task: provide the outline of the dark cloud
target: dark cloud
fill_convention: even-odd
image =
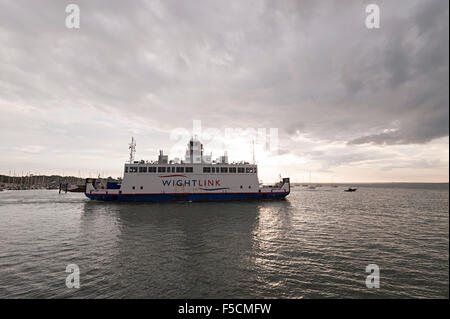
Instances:
[[[153,134],[166,133],[179,126],[191,128],[193,119],[200,119],[205,127],[279,127],[280,144],[298,154],[302,144],[295,142],[298,135],[323,143],[340,142],[350,148],[373,144],[394,145],[423,144],[448,135],[449,85],[448,54],[448,2],[441,0],[423,0],[377,1],[381,9],[381,29],[369,30],[364,26],[366,2],[361,0],[335,1],[198,1],[194,3],[183,1],[74,1],[81,7],[81,27],[78,31],[65,28],[65,3],[54,0],[25,1],[0,0],[0,109],[5,110],[13,105],[24,105],[36,111],[20,113],[7,112],[8,119],[0,120],[5,127],[11,119],[22,118],[17,131],[8,143],[21,143],[38,135],[41,141],[58,139],[49,128],[89,127],[83,131],[90,133],[97,120],[92,114],[109,114],[116,125],[129,125],[122,135],[127,135],[134,125],[151,128]],[[340,150],[329,162],[334,165],[367,157],[363,151]],[[85,143],[84,134],[71,137],[71,143],[80,147]],[[50,116],[57,110],[62,112],[57,118],[71,122],[70,126],[55,122]],[[117,136],[117,129],[106,125],[100,134]],[[46,126],[35,124],[47,115]]]

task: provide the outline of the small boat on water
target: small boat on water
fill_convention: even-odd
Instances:
[[[317,189],[316,188],[315,186],[311,184],[311,172],[309,172],[309,180],[308,189],[313,190]]]
[[[65,183],[60,183],[59,189],[59,193],[63,192],[67,193],[68,192],[79,192],[84,193],[86,189],[86,185],[80,185]]]
[[[86,190],[86,185],[69,185],[68,189],[66,190],[69,192],[79,192],[84,193]]]
[[[357,188],[353,188],[349,187],[349,188],[343,191],[348,192],[354,192],[358,189]]]

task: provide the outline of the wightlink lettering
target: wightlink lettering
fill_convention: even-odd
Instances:
[[[162,179],[162,185],[165,186],[169,186],[173,187],[177,186],[182,187],[182,186],[187,187],[193,186],[194,187],[208,187],[221,186],[220,181],[221,180],[210,180],[212,179],[206,180],[197,180],[195,179],[191,180],[185,179],[187,180],[177,179],[179,180],[174,179],[172,180]]]

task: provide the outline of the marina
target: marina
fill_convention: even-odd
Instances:
[[[59,189],[63,186],[67,185],[68,190],[73,189],[78,185],[85,185],[85,178],[83,178],[72,176],[50,175],[38,174],[28,174],[19,176],[13,175],[0,175],[0,189],[7,190],[50,190]]]

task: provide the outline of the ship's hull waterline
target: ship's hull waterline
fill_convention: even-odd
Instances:
[[[254,200],[280,200],[285,199],[289,192],[283,193],[233,193],[197,194],[192,193],[190,194],[175,193],[171,194],[101,194],[86,194],[87,197],[93,200],[108,201],[140,202],[158,202],[181,201],[203,202],[212,201],[231,201]]]

